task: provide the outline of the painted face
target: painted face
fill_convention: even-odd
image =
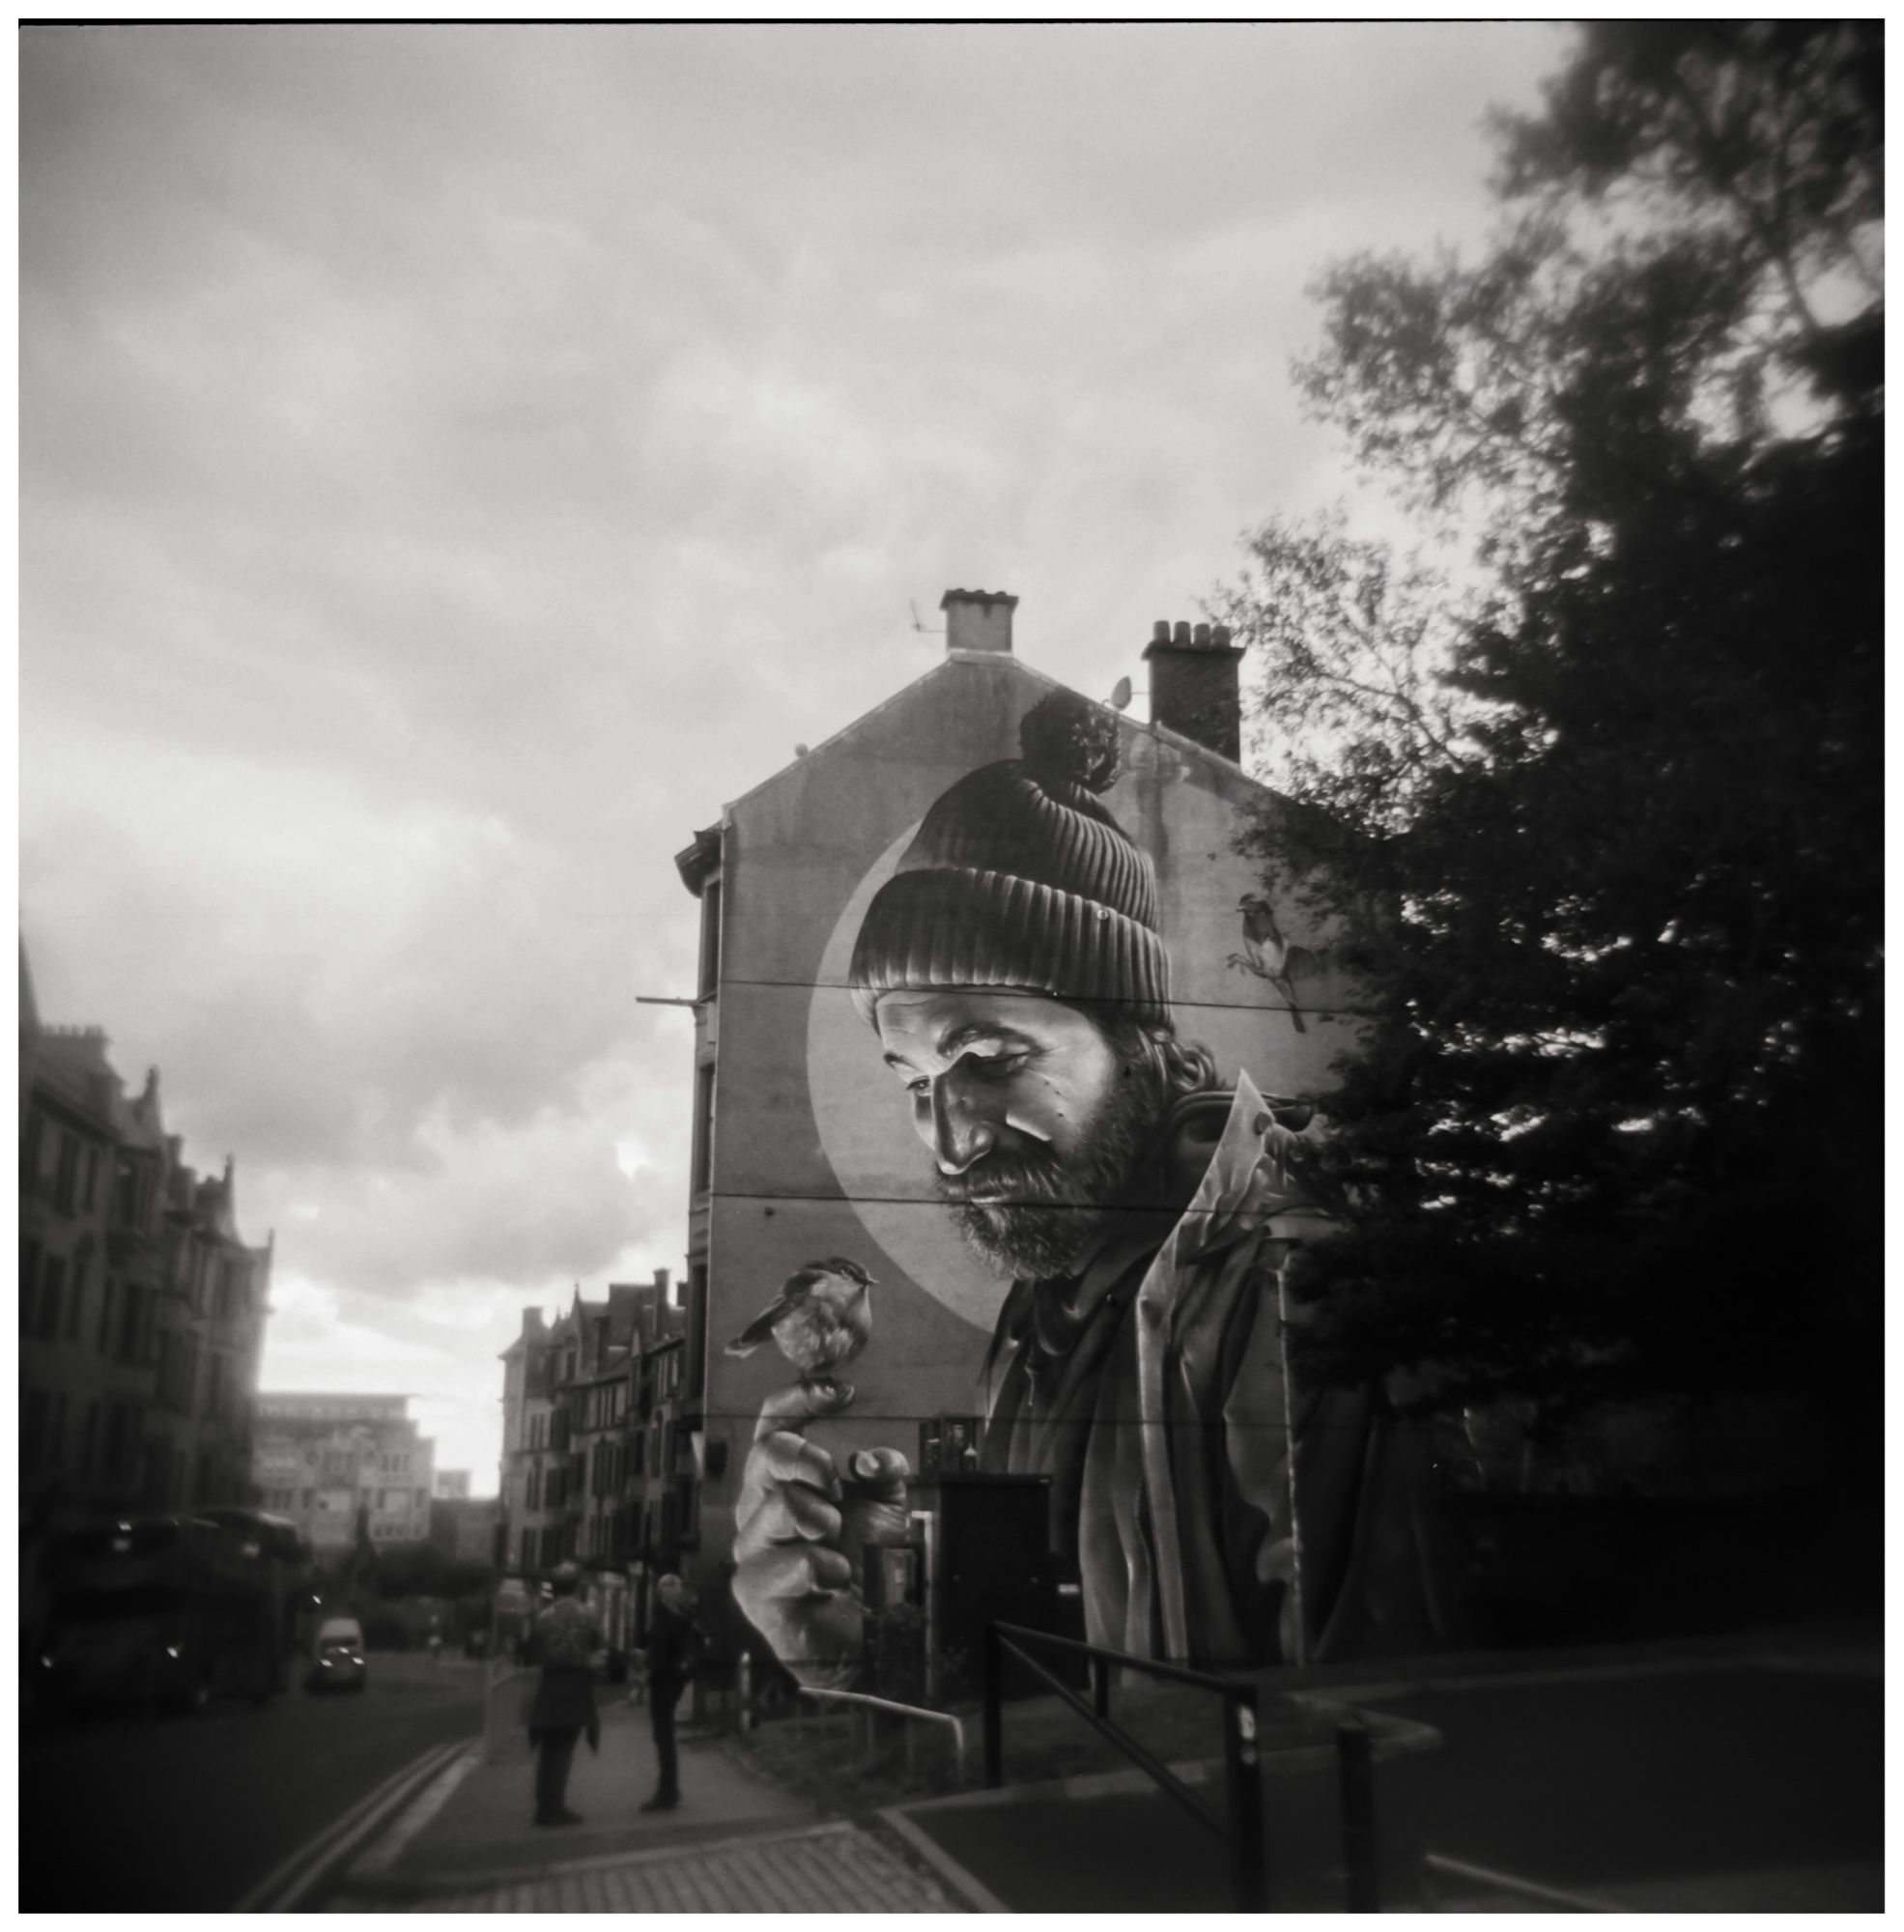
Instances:
[[[1084,1011],[1051,999],[1013,993],[947,989],[888,993],[878,1001],[876,1022],[886,1061],[910,1097],[915,1129],[932,1152],[940,1191],[968,1242],[999,1271],[1037,1276],[1061,1272],[1116,1200],[1157,1108],[1154,1095]]]

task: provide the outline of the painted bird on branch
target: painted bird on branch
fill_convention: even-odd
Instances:
[[[789,1277],[779,1297],[726,1346],[726,1354],[743,1358],[770,1337],[809,1384],[821,1380],[864,1351],[872,1326],[869,1289],[877,1283],[857,1263],[839,1257],[808,1264]]]
[[[1238,900],[1245,952],[1229,955],[1228,965],[1262,978],[1284,995],[1296,1032],[1308,1031],[1298,1009],[1294,980],[1318,975],[1322,969],[1318,953],[1306,947],[1287,942],[1268,899],[1260,894],[1247,894]]]

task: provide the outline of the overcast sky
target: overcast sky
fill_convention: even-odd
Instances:
[[[242,1230],[277,1242],[266,1385],[408,1391],[440,1458],[494,1490],[502,1350],[527,1307],[683,1264],[691,1021],[634,997],[691,992],[696,913],[670,858],[723,805],[931,667],[946,586],[1011,589],[1021,656],[1094,696],[1132,673],[1153,618],[1194,618],[1253,523],[1333,501],[1348,486],[1330,435],[1300,416],[1288,367],[1317,333],[1305,286],[1334,254],[1475,241],[1487,225],[1485,108],[1529,104],[1567,44],[1555,26],[33,29],[21,37],[21,921],[44,1018],[103,1026],[129,1086],[159,1065],[168,1124],[201,1171],[236,1155]]]

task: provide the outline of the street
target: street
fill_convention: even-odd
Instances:
[[[472,1664],[380,1652],[372,1654],[368,1686],[362,1693],[308,1695],[298,1686],[264,1708],[226,1700],[192,1718],[128,1710],[26,1727],[20,1740],[19,1907],[24,1911],[227,1911],[262,1877],[377,1785],[428,1748],[480,1730],[482,1671]]]

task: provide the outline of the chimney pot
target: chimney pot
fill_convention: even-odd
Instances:
[[[1159,622],[1143,655],[1151,669],[1151,723],[1163,725],[1236,762],[1240,757],[1240,708],[1238,666],[1244,652],[1231,643],[1229,628],[1182,621],[1172,626]]]
[[[1012,650],[1012,613],[1019,599],[1010,593],[956,588],[946,591],[939,607],[947,615],[946,637],[948,653],[964,651],[1009,655]]]
[[[1158,619],[1153,621],[1152,641],[1161,644],[1168,644],[1171,635],[1171,626],[1169,620]]]

